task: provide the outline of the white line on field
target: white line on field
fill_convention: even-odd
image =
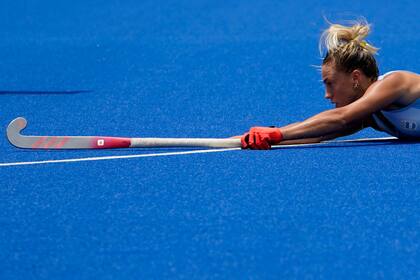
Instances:
[[[239,150],[242,148],[228,148],[226,149],[218,149],[196,150],[186,151],[161,153],[145,154],[124,155],[118,156],[106,156],[96,157],[76,158],[68,159],[50,160],[34,161],[20,162],[0,163],[0,167],[12,166],[27,165],[34,165],[54,163],[68,163],[72,162],[93,161],[107,160],[120,159],[127,159],[134,158],[151,157],[168,156],[183,155],[192,154],[209,153],[222,152],[235,150]]]

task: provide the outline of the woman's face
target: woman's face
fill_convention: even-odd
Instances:
[[[325,86],[325,98],[330,100],[335,106],[337,108],[345,106],[357,100],[360,96],[360,90],[354,86],[358,83],[354,79],[353,73],[344,73],[346,72],[336,70],[334,65],[332,63],[328,63],[323,65],[321,70],[322,74],[322,80]]]

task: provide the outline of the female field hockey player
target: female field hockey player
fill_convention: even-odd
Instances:
[[[335,105],[335,109],[327,110],[301,122],[297,122],[283,127],[253,127],[241,137],[242,148],[259,149],[269,149],[274,144],[287,144],[314,143],[352,134],[366,127],[371,127],[402,139],[420,139],[420,75],[406,71],[393,71],[380,76],[377,64],[374,56],[378,49],[364,41],[370,30],[369,24],[365,22],[359,22],[350,27],[337,24],[331,24],[329,28],[323,32],[320,41],[320,46],[326,48],[326,54],[323,60],[321,69],[323,82],[325,86],[325,98],[329,100]]]

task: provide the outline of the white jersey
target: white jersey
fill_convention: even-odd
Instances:
[[[403,108],[395,110],[381,110],[373,114],[373,118],[380,129],[389,134],[399,138],[420,138],[420,99],[414,100],[414,102]],[[378,80],[382,80],[386,76],[397,71],[392,71],[378,77]]]

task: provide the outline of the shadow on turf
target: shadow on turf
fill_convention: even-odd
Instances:
[[[40,90],[36,91],[32,90],[13,90],[15,91],[9,90],[0,90],[0,95],[67,95],[78,94],[94,92],[91,90],[74,90],[54,91],[44,91]]]

